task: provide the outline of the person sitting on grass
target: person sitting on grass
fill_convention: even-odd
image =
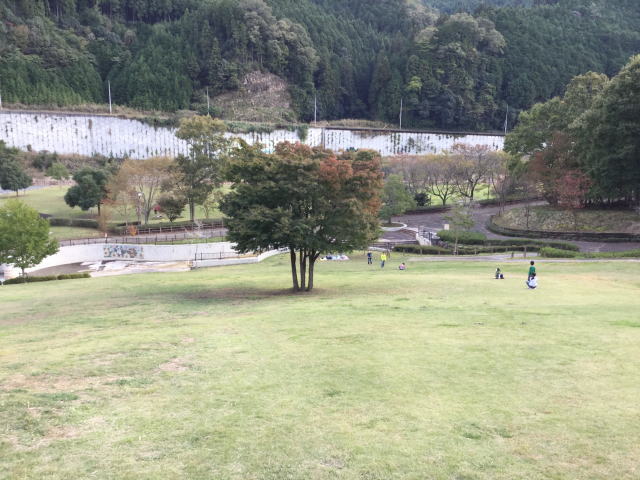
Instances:
[[[495,275],[495,279],[504,279],[504,277],[503,273],[502,273],[500,268],[498,267],[496,270]]]
[[[406,270],[406,266],[404,262],[399,265],[399,270],[403,271]]]

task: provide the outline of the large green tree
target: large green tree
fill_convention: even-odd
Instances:
[[[233,183],[232,190],[222,202],[221,209],[227,217],[228,236],[240,252],[263,251],[275,249],[289,249],[293,287],[294,291],[311,291],[314,285],[314,266],[321,253],[346,252],[365,247],[376,237],[378,230],[379,193],[382,185],[379,154],[369,151],[348,152],[337,156],[331,151],[288,143],[279,144],[274,154],[266,154],[260,148],[243,143],[234,154],[228,170],[228,177]]]
[[[32,178],[27,174],[22,166],[17,159],[9,157],[0,158],[0,188],[13,191],[14,191],[18,197],[19,190],[24,189],[32,185]]]
[[[381,218],[387,219],[390,224],[393,216],[400,214],[415,207],[416,203],[413,195],[409,192],[404,183],[402,176],[398,174],[392,174],[387,177],[384,186],[382,196],[382,207],[380,211]]]
[[[591,108],[574,123],[573,133],[577,141],[575,149],[582,162],[582,167],[591,177],[594,182],[595,193],[599,198],[612,199],[627,199],[640,205],[640,55],[632,58],[628,64],[606,86]]]
[[[100,206],[107,195],[107,184],[109,180],[109,175],[105,171],[89,167],[85,167],[74,174],[73,179],[77,185],[70,187],[64,197],[65,202],[71,207],[79,206],[84,211],[88,210],[93,207],[97,207],[100,215]]]
[[[15,191],[17,197],[20,189],[26,188],[32,184],[32,179],[25,171],[17,158],[18,150],[14,148],[7,147],[4,141],[0,140],[0,188],[7,190]]]
[[[0,263],[11,264],[21,269],[24,276],[25,269],[39,264],[44,258],[57,252],[59,248],[58,243],[55,239],[50,238],[49,222],[41,218],[37,211],[21,202],[16,200],[10,200],[0,208]]]
[[[176,135],[187,142],[190,148],[189,155],[179,155],[176,159],[172,187],[186,200],[189,207],[190,220],[193,221],[195,216],[195,206],[206,201],[213,189],[220,186],[227,152],[231,141],[225,137],[226,125],[220,120],[214,119],[208,116],[196,116],[182,121]]]

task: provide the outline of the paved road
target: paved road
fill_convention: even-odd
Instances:
[[[419,228],[422,227],[432,231],[437,231],[441,230],[446,222],[443,217],[448,213],[422,213],[406,215],[394,217],[394,221],[404,223],[411,227]],[[485,207],[475,206],[472,213],[475,223],[473,230],[479,232],[486,234],[488,238],[503,239],[512,238],[505,236],[499,235],[489,231],[486,226],[490,217],[500,212],[498,206],[489,206]],[[584,252],[613,252],[640,249],[640,243],[627,242],[621,243],[587,242],[583,241],[570,241],[575,244]],[[506,207],[508,209],[520,207],[524,204],[513,204]],[[544,204],[544,202],[539,202],[535,204]]]

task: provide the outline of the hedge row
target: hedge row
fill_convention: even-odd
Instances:
[[[618,252],[604,252],[584,253],[557,249],[555,248],[546,247],[541,249],[540,250],[540,256],[548,258],[570,258],[593,259],[603,259],[626,258],[640,258],[640,249]]]
[[[458,242],[459,244],[470,245],[495,246],[508,246],[546,247],[550,247],[563,250],[575,251],[579,251],[579,247],[571,243],[552,240],[536,240],[524,238],[494,239],[487,239],[485,234],[477,232],[461,232]],[[442,231],[438,232],[438,236],[444,241],[448,243],[455,243],[455,237],[453,231]]]
[[[6,285],[15,284],[30,283],[47,281],[62,280],[76,279],[85,278],[90,278],[90,274],[85,272],[86,273],[62,274],[58,275],[38,276],[31,276],[19,277],[12,279],[7,280],[3,283]]]
[[[487,240],[486,235],[478,232],[469,232],[465,231],[463,232],[458,232],[458,243],[468,245],[484,245]],[[456,232],[452,230],[440,230],[437,234],[442,241],[451,243],[455,243]]]
[[[494,233],[507,236],[526,237],[539,238],[544,237],[553,238],[576,241],[590,241],[609,242],[613,243],[618,242],[636,242],[640,241],[640,235],[627,233],[609,233],[587,232],[565,232],[549,231],[527,230],[511,228],[496,224],[493,215],[487,224],[487,228]]]
[[[97,221],[92,219],[66,218],[63,218],[51,217],[49,220],[50,225],[54,226],[77,227],[97,229],[99,225]]]
[[[534,245],[482,246],[458,245],[458,255],[472,255],[490,253],[506,253],[516,251],[520,251],[535,252],[540,251],[541,247]],[[452,247],[427,246],[411,245],[399,245],[394,247],[394,251],[406,253],[425,255],[451,255],[455,252]]]

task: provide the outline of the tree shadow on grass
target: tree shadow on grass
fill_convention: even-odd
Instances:
[[[310,292],[296,292],[292,288],[282,289],[263,288],[253,287],[227,287],[223,288],[198,289],[197,291],[182,292],[179,296],[182,300],[201,302],[205,301],[220,302],[235,304],[240,304],[248,302],[254,302],[276,298],[291,299],[295,299],[316,298],[322,296],[333,296],[339,292],[325,289],[315,289]]]

